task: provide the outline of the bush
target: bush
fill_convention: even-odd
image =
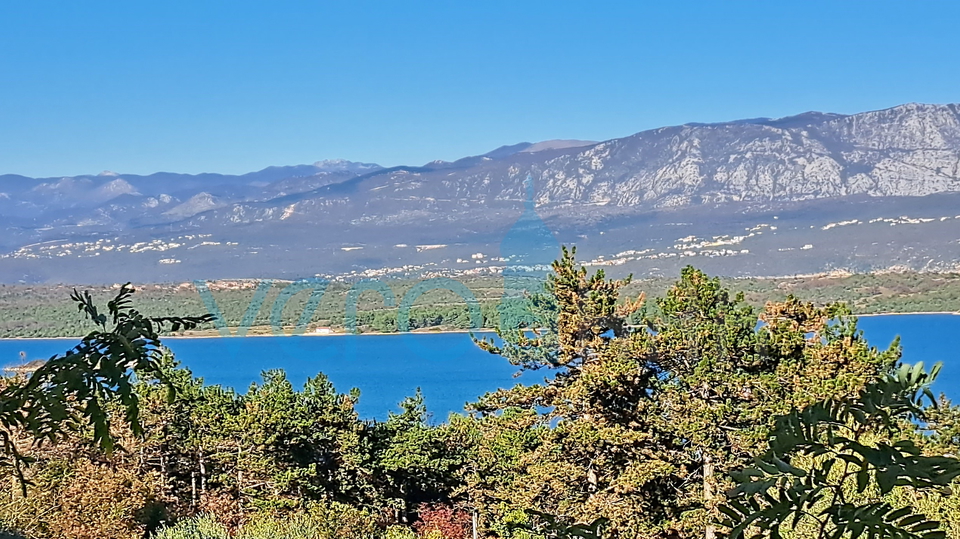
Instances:
[[[149,475],[140,475],[131,470],[92,461],[86,458],[58,458],[36,465],[31,469],[33,485],[26,497],[13,492],[0,503],[0,521],[10,528],[27,537],[41,537],[45,539],[71,539],[79,537],[94,537],[98,539],[139,539],[148,531],[156,526],[163,517],[163,511],[154,494],[158,489],[153,477]]]
[[[374,518],[368,513],[343,504],[334,502],[330,504],[316,505],[310,508],[307,512],[293,515],[285,518],[269,517],[254,518],[251,522],[244,526],[238,534],[236,539],[329,539],[366,538],[375,536],[378,532]]]
[[[411,529],[407,527],[394,525],[387,528],[383,536],[383,539],[417,539],[416,533]]]
[[[153,539],[229,539],[229,535],[225,527],[214,519],[208,516],[203,516],[185,520],[172,527],[166,527],[158,531],[153,537]]]
[[[151,539],[366,539],[380,536],[375,520],[369,513],[335,502],[328,504],[316,504],[304,512],[281,516],[273,515],[257,515],[253,517],[232,536],[224,526],[209,516],[188,519],[179,523],[175,526],[162,529]],[[406,539],[395,530],[393,539]]]
[[[415,528],[419,534],[429,537],[438,536],[443,539],[465,539],[471,535],[471,517],[467,512],[446,504],[422,504],[418,509],[419,521],[415,524]]]

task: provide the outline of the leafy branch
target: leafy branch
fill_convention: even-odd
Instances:
[[[560,517],[528,508],[524,513],[533,518],[533,523],[514,523],[510,525],[511,531],[518,529],[528,531],[548,539],[600,539],[602,530],[609,523],[608,519],[602,517],[596,519],[590,523],[571,523]]]
[[[83,337],[79,344],[62,355],[51,357],[26,380],[10,379],[0,393],[0,465],[11,466],[24,489],[27,483],[23,466],[33,461],[21,452],[17,442],[17,434],[24,434],[35,444],[54,443],[69,431],[75,431],[86,425],[92,427],[93,441],[106,452],[113,449],[108,406],[117,402],[134,434],[140,435],[142,430],[139,421],[139,400],[133,385],[136,377],[155,379],[162,383],[166,382],[165,372],[161,367],[162,350],[159,333],[168,329],[174,331],[194,329],[213,320],[213,315],[147,318],[132,307],[131,297],[135,290],[128,282],[122,286],[114,298],[108,302],[106,312],[101,312],[88,292],[73,291],[71,297],[80,312],[97,326],[96,330]]]
[[[755,465],[730,475],[739,485],[728,493],[728,502],[718,508],[725,516],[719,523],[729,529],[727,536],[732,539],[747,537],[780,539],[782,527],[796,528],[802,524],[815,526],[821,539],[858,538],[865,535],[870,539],[942,539],[946,536],[939,523],[908,507],[896,508],[883,499],[897,486],[922,491],[938,489],[945,491],[960,474],[960,460],[952,457],[924,455],[913,441],[905,439],[893,441],[904,423],[924,421],[925,416],[924,401],[937,405],[929,387],[941,368],[937,363],[928,374],[919,363],[913,366],[905,365],[867,385],[857,398],[822,401],[779,418],[769,441],[769,451],[755,460]],[[813,462],[805,469],[795,464],[802,461]]]

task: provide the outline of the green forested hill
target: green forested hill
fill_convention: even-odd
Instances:
[[[724,285],[735,291],[743,291],[748,303],[759,306],[768,301],[780,301],[789,294],[818,303],[845,301],[856,314],[960,311],[960,274],[922,273],[890,273],[788,278],[723,279]],[[91,329],[78,317],[69,299],[73,286],[55,285],[0,285],[0,338],[80,336]],[[433,290],[424,293],[414,302],[410,319],[410,329],[466,329],[470,327],[470,317],[464,302],[453,291]],[[146,313],[158,316],[187,312],[206,312],[206,307],[193,284],[144,284],[138,286],[137,304]],[[211,292],[229,327],[237,326],[250,306],[257,287],[255,280],[210,283]],[[397,332],[396,307],[386,308],[378,292],[366,291],[359,295],[357,320],[360,332]],[[308,325],[308,332],[317,327],[343,328],[349,284],[333,283],[325,291]],[[484,327],[494,327],[497,322],[496,304],[502,293],[502,281],[494,278],[461,279],[481,303]],[[250,333],[271,332],[270,321],[277,297],[288,283],[275,282],[269,289],[254,320]],[[282,312],[283,326],[294,326],[307,306],[310,291],[301,291],[290,298]],[[626,290],[633,295],[644,291],[648,297],[660,297],[674,279],[635,280]],[[387,281],[399,302],[417,281]],[[102,300],[112,296],[113,288],[77,286]]]

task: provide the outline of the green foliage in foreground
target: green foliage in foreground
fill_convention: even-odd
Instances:
[[[316,505],[306,511],[291,517],[281,518],[264,516],[252,520],[233,533],[214,518],[205,515],[186,520],[176,525],[160,529],[153,535],[153,539],[340,539],[344,538],[383,539],[404,539],[415,536],[412,532],[404,528],[382,530],[377,527],[375,520],[370,514],[343,504],[333,503]]]
[[[542,537],[546,539],[568,539],[572,538],[589,539],[601,539],[603,530],[610,521],[603,517],[595,519],[590,523],[569,523],[554,515],[534,510],[526,510],[525,512],[529,518],[519,523],[512,523],[508,527],[511,531],[522,530],[526,531],[537,537]]]
[[[721,523],[729,529],[728,537],[781,538],[787,528],[811,530],[817,539],[841,537],[879,539],[942,539],[947,536],[940,523],[910,506],[895,506],[885,498],[897,488],[919,493],[946,488],[960,475],[960,460],[954,457],[923,454],[920,447],[901,433],[905,423],[925,420],[924,397],[935,403],[927,385],[936,377],[939,364],[928,375],[918,363],[913,367],[905,365],[871,383],[855,398],[821,401],[779,418],[773,431],[768,451],[755,459],[755,465],[733,473],[733,477],[739,484],[720,508],[725,516]]]
[[[163,373],[159,366],[160,350],[159,332],[168,327],[174,331],[194,328],[210,320],[210,316],[188,317],[145,317],[131,307],[132,288],[124,284],[107,307],[107,312],[101,312],[88,294],[73,293],[71,297],[82,314],[98,328],[84,337],[78,345],[63,355],[52,357],[25,379],[8,378],[0,392],[0,466],[10,466],[21,484],[25,484],[23,465],[33,461],[19,450],[17,437],[26,435],[37,442],[55,443],[77,429],[88,426],[92,429],[92,441],[105,451],[112,450],[111,421],[106,407],[111,404],[119,408],[135,435],[142,433],[139,420],[139,397],[133,386],[133,376],[152,376],[163,382]]]

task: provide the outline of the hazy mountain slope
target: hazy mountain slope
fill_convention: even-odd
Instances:
[[[268,169],[244,175],[118,174],[39,179],[0,175],[0,265],[0,280],[75,280],[98,274],[99,260],[164,279],[231,276],[339,274],[373,269],[409,267],[401,271],[495,270],[499,238],[522,211],[522,180],[529,174],[535,179],[537,209],[562,241],[575,242],[594,255],[652,248],[663,255],[678,245],[727,242],[710,238],[738,234],[763,223],[768,238],[789,238],[790,245],[764,242],[761,252],[740,248],[702,260],[729,274],[763,274],[826,269],[873,269],[899,265],[921,269],[944,269],[960,259],[952,253],[960,234],[951,204],[960,188],[960,106],[907,104],[886,110],[849,115],[810,112],[791,117],[665,127],[599,143],[566,140],[516,144],[452,162],[436,161],[420,167],[383,168],[376,165],[338,161]],[[844,247],[829,256],[816,248],[800,249],[829,224],[871,218],[887,227],[859,227],[860,238],[848,237],[843,242],[863,241],[879,245],[867,254]],[[934,212],[917,218],[918,235],[896,234],[893,243],[884,240],[892,225],[882,219],[909,217],[905,210]],[[662,271],[663,262],[624,261],[624,265],[648,272]],[[791,215],[791,233],[771,222],[782,215]],[[166,248],[119,248],[154,242]],[[469,257],[481,248],[491,254],[478,261]],[[75,261],[56,270],[47,261]],[[194,245],[175,238],[206,238]],[[693,235],[698,241],[679,241]]]

